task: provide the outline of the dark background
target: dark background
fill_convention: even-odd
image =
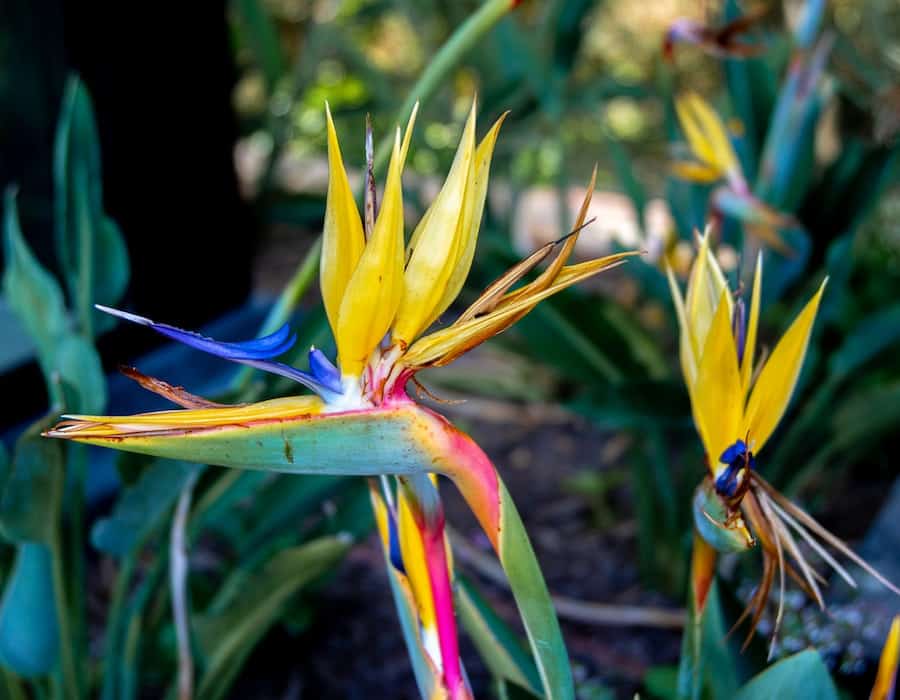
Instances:
[[[238,134],[230,94],[236,78],[224,3],[132,3],[5,0],[0,5],[0,60],[5,66],[0,82],[0,186],[17,185],[22,229],[43,264],[57,271],[53,256],[52,185],[53,142],[65,78],[71,72],[79,73],[94,101],[102,148],[104,201],[107,213],[119,223],[127,245],[133,271],[125,304],[150,317],[193,328],[246,300],[251,285],[250,260],[256,244],[252,213],[239,196],[232,161],[232,146]],[[22,398],[17,406],[0,409],[0,423],[6,424],[41,410],[46,400],[33,389],[42,385],[34,363],[0,377],[0,392]],[[113,336],[102,339],[99,345],[106,365],[124,360],[159,343],[158,339],[136,327],[121,326]],[[3,342],[23,342],[4,330]]]

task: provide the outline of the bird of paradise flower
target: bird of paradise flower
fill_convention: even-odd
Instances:
[[[713,574],[717,552],[746,551],[760,543],[763,559],[762,580],[735,626],[750,616],[750,627],[745,644],[751,639],[766,606],[777,573],[780,593],[773,631],[773,643],[782,618],[786,575],[793,579],[823,610],[825,606],[820,585],[826,583],[798,546],[798,538],[853,587],[856,581],[826,548],[825,544],[854,562],[895,593],[900,591],[807,513],[775,489],[757,469],[759,456],[785,413],[801,369],[817,310],[828,279],[824,280],[769,355],[756,358],[758,325],[761,311],[762,257],[758,257],[750,297],[749,315],[742,298],[734,298],[712,251],[708,232],[701,239],[684,297],[670,269],[668,275],[680,330],[680,360],[696,427],[707,455],[708,473],[696,491],[692,505],[696,531],[692,575],[695,606],[702,611]]]
[[[130,416],[66,416],[45,435],[123,450],[231,467],[301,473],[397,476],[397,485],[375,483],[371,492],[392,572],[407,593],[400,613],[416,622],[411,650],[425,659],[430,672],[417,677],[423,697],[465,698],[471,695],[459,659],[443,509],[431,474],[443,474],[453,481],[476,516],[508,574],[547,698],[574,698],[570,667],[546,587],[519,517],[497,471],[475,442],[434,411],[415,403],[405,386],[422,369],[445,365],[522,318],[542,300],[578,282],[623,262],[632,252],[567,265],[586,214],[593,180],[573,234],[541,248],[498,278],[455,322],[426,334],[459,294],[472,264],[487,191],[490,163],[503,116],[478,143],[474,103],[447,178],[405,245],[401,177],[416,114],[414,109],[404,133],[396,131],[380,210],[376,214],[374,181],[369,167],[364,217],[360,215],[347,178],[331,113],[326,109],[330,174],[323,234],[320,282],[324,306],[338,348],[336,365],[318,349],[310,349],[308,373],[275,360],[297,340],[288,327],[252,341],[225,343],[118,310],[103,310],[220,357],[293,379],[316,393],[224,407],[133,371],[130,376],[185,408]],[[533,280],[514,289],[520,280],[556,250],[555,258]]]
[[[796,224],[794,218],[771,207],[753,194],[747,181],[724,124],[710,104],[694,92],[686,92],[677,98],[675,104],[678,118],[694,159],[677,161],[672,164],[672,171],[678,178],[699,183],[722,183],[715,187],[710,197],[710,209],[715,220],[727,215],[742,222],[749,232],[782,254],[790,253],[791,249],[778,233],[779,229]]]

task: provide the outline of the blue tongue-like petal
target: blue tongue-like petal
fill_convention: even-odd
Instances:
[[[260,338],[236,342],[221,342],[192,331],[183,330],[167,324],[157,323],[147,318],[101,305],[95,305],[98,309],[119,318],[145,326],[165,336],[194,348],[221,358],[250,366],[268,372],[289,378],[309,388],[327,400],[340,392],[340,382],[324,382],[315,376],[271,359],[287,352],[296,343],[296,336],[286,324],[272,334]]]
[[[319,349],[312,347],[309,351],[308,358],[310,369],[313,376],[324,385],[329,387],[340,394],[342,389],[341,382],[341,374],[337,367],[331,363],[327,356]]]

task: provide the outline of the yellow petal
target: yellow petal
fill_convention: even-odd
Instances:
[[[435,612],[430,581],[420,529],[416,524],[414,514],[403,488],[399,488],[397,494],[397,507],[399,542],[405,570],[417,605],[421,624],[427,629],[435,629]]]
[[[227,425],[244,424],[257,421],[272,420],[317,414],[322,410],[323,402],[316,396],[306,395],[274,399],[255,403],[218,408],[184,409],[169,410],[125,416],[99,416],[69,415],[62,417],[66,420],[53,430],[69,436],[76,434],[80,436],[94,435],[98,436],[118,434],[132,430],[177,430]],[[66,427],[65,422],[72,420],[74,425]]]
[[[761,300],[762,255],[760,251],[757,259],[751,296],[751,301],[747,323],[746,335],[741,367],[741,374],[743,394],[746,398],[752,376]]]
[[[499,131],[507,115],[505,112],[495,123],[479,144],[476,150],[474,159],[475,167],[474,183],[472,190],[473,205],[470,221],[462,233],[462,239],[457,249],[457,257],[443,296],[437,307],[437,312],[434,316],[434,321],[455,300],[461,290],[470,270],[474,256],[487,193],[491,161]]]
[[[411,252],[404,276],[404,294],[393,329],[393,340],[408,345],[443,309],[438,309],[457,259],[461,241],[472,219],[473,199],[476,107],[474,102],[454,160],[442,188],[411,239]]]
[[[532,296],[518,299],[487,314],[458,323],[434,332],[416,341],[401,360],[409,367],[442,366],[489,338],[504,330],[544,299],[603,270],[619,264],[638,252],[626,252],[584,262],[564,268],[552,285]]]
[[[340,368],[343,376],[359,376],[370,355],[390,328],[403,294],[403,209],[401,179],[403,161],[399,130],[395,139],[382,205],[371,238],[367,243],[354,272],[347,285],[339,311],[336,338]]]
[[[346,287],[363,252],[365,241],[361,220],[343,163],[340,148],[330,111],[326,103],[329,176],[326,209],[323,229],[320,274],[321,293],[332,332],[337,336],[338,314]]]
[[[876,678],[869,700],[891,700],[894,696],[898,664],[898,656],[900,656],[900,614],[894,618],[882,652]]]
[[[715,152],[702,128],[695,117],[693,106],[695,93],[686,93],[676,98],[675,103],[676,110],[680,125],[694,155],[707,166],[718,170]]]
[[[685,382],[690,389],[696,381],[698,365],[698,348],[692,331],[689,325],[682,296],[673,272],[670,266],[666,263],[666,272],[679,326],[679,337],[680,361]]]
[[[702,158],[711,166],[720,168],[724,173],[732,172],[740,170],[737,158],[724,125],[715,111],[705,100],[695,93],[689,93],[687,97],[690,110],[695,120],[695,124],[702,132],[707,150],[712,152],[712,159]]]
[[[706,451],[710,466],[714,471],[719,457],[725,449],[743,435],[739,434],[740,421],[742,414],[743,402],[740,376],[729,308],[727,302],[729,293],[726,288],[721,294],[705,343],[702,347],[696,382],[691,395],[694,417]]]
[[[821,297],[827,282],[827,277],[816,293],[793,322],[766,362],[752,391],[745,414],[742,433],[748,434],[753,451],[758,454],[776,427],[787,407],[798,378]]]
[[[706,183],[714,182],[722,177],[723,173],[718,169],[704,164],[685,161],[678,161],[670,165],[670,169],[675,176],[681,179],[693,182]]]
[[[689,325],[693,334],[695,346],[700,350],[704,347],[712,319],[723,291],[728,289],[727,283],[710,247],[711,234],[708,228],[706,232],[701,238],[701,244],[690,275],[686,297],[686,310]],[[730,319],[733,307],[733,301],[729,293],[726,299]]]

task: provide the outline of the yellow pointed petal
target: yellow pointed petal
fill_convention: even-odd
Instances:
[[[757,259],[751,296],[751,302],[748,317],[744,350],[741,367],[741,374],[743,394],[746,397],[749,390],[749,386],[752,376],[761,300],[762,254],[760,251]]]
[[[636,252],[627,252],[581,263],[564,268],[551,286],[529,297],[518,299],[514,302],[497,308],[488,314],[453,324],[417,340],[401,360],[410,368],[419,368],[429,366],[442,366],[489,338],[504,330],[541,301],[566,288],[603,270],[621,263],[628,257],[639,254]]]
[[[692,151],[697,158],[710,168],[719,170],[715,152],[712,146],[697,119],[693,108],[695,94],[687,93],[676,98],[675,103],[676,110],[680,125]]]
[[[474,256],[488,188],[491,161],[499,131],[507,115],[505,112],[495,123],[479,144],[475,153],[475,178],[472,190],[473,205],[470,222],[463,231],[462,241],[457,249],[458,254],[443,296],[437,307],[437,312],[432,320],[436,319],[456,298],[461,290],[470,270]]]
[[[869,700],[892,700],[895,692],[898,663],[898,657],[900,657],[900,614],[894,618],[882,652],[876,678]]]
[[[373,232],[347,285],[339,312],[336,336],[341,373],[345,376],[359,376],[370,355],[388,331],[400,304],[403,293],[403,210],[401,176],[403,163],[399,132],[396,136],[381,208]]]
[[[670,165],[670,169],[675,176],[681,179],[693,182],[706,183],[711,183],[721,179],[723,173],[718,169],[704,164],[685,161],[678,161]]]
[[[680,359],[684,380],[689,389],[693,386],[696,381],[698,365],[698,348],[688,321],[684,301],[670,265],[666,264],[666,272],[679,326],[679,337]]]
[[[333,332],[337,336],[338,316],[345,289],[363,252],[365,241],[361,220],[353,194],[349,184],[330,110],[326,103],[326,111],[329,169],[329,179],[322,242],[320,273],[320,285],[327,316]]]
[[[711,235],[709,229],[701,238],[701,244],[689,280],[686,298],[686,309],[688,322],[692,331],[696,346],[699,350],[704,347],[712,320],[723,291],[729,289],[726,280],[710,248]],[[729,293],[726,299],[730,319],[733,307],[733,301]]]
[[[409,259],[404,276],[405,290],[393,330],[393,340],[407,345],[444,309],[438,309],[456,263],[464,235],[472,219],[475,141],[475,104],[473,104],[452,165],[442,188],[412,237]]]
[[[726,172],[739,170],[739,163],[726,129],[718,115],[710,105],[698,95],[693,94],[692,105],[694,114],[705,134],[715,154],[717,164]]]
[[[745,414],[742,434],[749,434],[750,444],[754,452],[758,454],[775,429],[787,407],[798,378],[819,304],[827,282],[827,277],[816,293],[793,322],[766,362],[752,391]]]
[[[416,524],[414,514],[402,487],[397,494],[397,511],[400,547],[406,572],[416,603],[421,624],[427,631],[436,629],[435,613],[430,580],[426,564],[425,553],[420,531]]]
[[[125,416],[106,416],[72,415],[63,416],[63,421],[51,431],[61,437],[84,436],[104,436],[120,434],[132,430],[187,430],[199,428],[229,425],[239,425],[255,422],[319,414],[324,404],[317,396],[293,396],[254,403],[220,408],[182,409],[169,410]],[[71,427],[65,424],[72,420]]]
[[[696,383],[691,394],[694,415],[711,467],[714,471],[720,454],[738,438],[743,436],[739,432],[742,409],[741,383],[729,308],[727,302],[729,293],[726,288],[721,295],[705,343],[702,348]]]

